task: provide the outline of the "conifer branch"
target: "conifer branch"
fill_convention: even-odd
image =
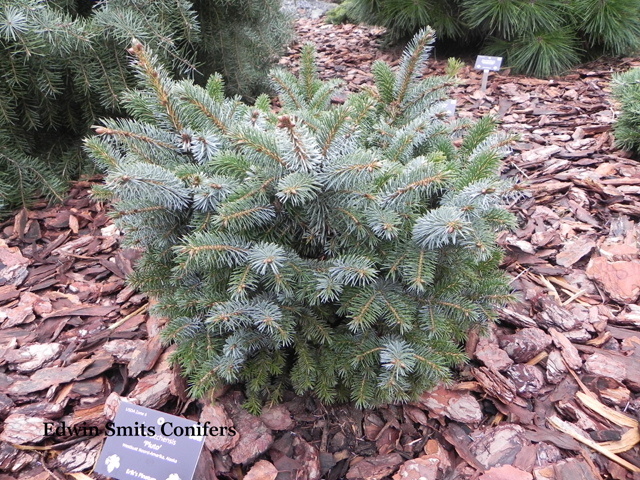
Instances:
[[[158,71],[158,67],[154,65],[155,61],[147,55],[143,46],[135,37],[132,41],[131,47],[128,51],[131,55],[135,56],[138,60],[136,64],[140,70],[147,78],[150,85],[156,93],[159,102],[166,110],[166,112],[174,128],[178,131],[182,131],[184,127],[172,105],[170,98],[170,92],[168,92],[162,82],[162,76]]]
[[[435,32],[430,29],[424,29],[418,32],[409,44],[404,54],[399,74],[397,78],[394,90],[395,99],[395,103],[401,104],[405,101],[405,97],[409,87],[419,73],[419,69],[424,63],[429,52],[428,46],[435,41]]]

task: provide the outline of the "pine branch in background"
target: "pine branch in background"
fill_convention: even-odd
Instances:
[[[640,49],[640,2],[633,0],[575,0],[574,5],[574,11],[578,14],[576,23],[579,30],[584,33],[590,46],[603,48],[605,54],[618,56],[636,52]]]
[[[106,185],[115,205],[114,220],[125,232],[125,241],[145,250],[132,282],[159,299],[158,311],[171,317],[163,339],[178,344],[174,358],[188,378],[192,395],[201,396],[218,384],[245,382],[248,409],[258,411],[264,401],[279,401],[285,389],[312,393],[324,402],[353,401],[360,407],[413,399],[437,382],[451,378],[450,368],[465,360],[460,346],[470,328],[484,326],[493,319],[493,308],[508,299],[509,288],[498,266],[502,254],[495,242],[497,231],[513,226],[513,218],[504,207],[504,200],[512,197],[511,185],[499,179],[500,158],[508,152],[510,137],[496,132],[495,122],[484,120],[475,126],[449,120],[445,107],[448,89],[456,83],[454,63],[449,76],[421,78],[435,32],[425,28],[410,43],[396,72],[380,61],[375,65],[376,88],[350,96],[338,107],[328,101],[340,84],[318,80],[312,47],[304,46],[299,77],[277,69],[270,77],[281,98],[282,110],[275,116],[262,96],[253,107],[223,96],[220,78],[213,78],[206,90],[187,81],[174,82],[153,54],[137,41],[132,48],[140,81],[138,89],[126,97],[124,106],[134,117],[129,121],[107,120],[85,144],[89,155],[108,173]],[[458,149],[453,142],[462,136],[464,140]]]
[[[291,19],[281,12],[281,0],[193,0],[193,9],[197,12],[201,27],[202,41],[198,44],[197,55],[200,73],[198,80],[205,80],[215,72],[221,73],[225,80],[228,93],[242,95],[253,99],[268,87],[268,73],[273,64],[277,62],[284,51],[284,47],[293,39],[294,33],[291,27]]]
[[[575,31],[568,27],[556,29],[528,32],[521,35],[514,41],[501,40],[494,38],[490,40],[485,50],[486,54],[504,57],[514,72],[525,72],[538,77],[547,77],[558,73],[565,72],[579,63],[581,56],[580,42]]]
[[[481,44],[481,53],[505,57],[503,65],[512,68],[514,72],[543,77],[560,74],[593,55],[632,55],[640,49],[640,2],[633,0],[499,0],[347,0],[334,12],[327,13],[330,21],[352,21],[383,26],[388,29],[387,40],[394,42],[405,39],[427,25],[434,27],[444,43],[451,42],[475,50]]]
[[[414,31],[428,25],[435,29],[439,34],[448,38],[459,38],[463,36],[463,28],[458,15],[458,10],[456,2],[451,0],[437,0],[414,2],[408,2],[404,0],[388,0],[383,3],[381,14],[384,18],[392,19],[388,26],[392,38],[401,38],[406,31]]]
[[[620,113],[614,126],[614,132],[616,140],[616,144],[620,147],[640,153],[640,68],[636,68],[622,74],[614,74],[612,81],[612,94],[620,109]]]
[[[253,96],[257,89],[265,89],[268,70],[292,33],[287,17],[279,12],[279,0],[202,2],[195,6],[186,0],[143,2],[128,0],[47,2],[43,0],[0,0],[0,67],[5,73],[0,81],[0,152],[1,196],[5,208],[28,204],[39,193],[52,200],[59,200],[64,192],[66,181],[79,176],[88,166],[82,153],[81,140],[100,116],[124,114],[119,105],[127,88],[135,85],[135,76],[128,66],[129,60],[126,50],[134,36],[151,48],[173,76],[205,78],[198,68],[205,67],[207,75],[216,68],[229,79],[230,92]],[[141,105],[130,99],[128,108],[135,110]]]
[[[506,40],[512,40],[534,31],[551,31],[562,26],[564,16],[567,10],[567,2],[559,0],[538,0],[533,2],[524,0],[507,0],[498,2],[489,0],[463,0],[462,6],[463,10],[463,16],[471,28],[480,28],[490,34]]]
[[[387,41],[394,42],[402,39],[428,25],[436,30],[440,36],[450,39],[462,39],[466,34],[468,29],[460,17],[459,0],[427,0],[420,1],[398,0],[345,0],[342,5],[336,7],[335,12],[331,9],[327,14],[329,21],[336,23],[350,21],[383,26],[388,29]]]

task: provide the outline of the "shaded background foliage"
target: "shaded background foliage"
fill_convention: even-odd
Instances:
[[[126,50],[133,36],[151,46],[161,60],[169,66],[174,75],[204,81],[212,71],[221,71],[227,81],[227,92],[251,97],[266,87],[266,73],[293,34],[289,19],[280,10],[280,0],[219,0],[190,2],[185,0],[107,0],[96,2],[85,0],[0,0],[0,159],[0,208],[10,208],[18,204],[28,205],[35,195],[42,193],[51,199],[61,199],[68,179],[76,177],[87,167],[81,148],[81,139],[98,117],[108,114],[122,114],[119,105],[123,92],[134,82]]]
[[[427,24],[434,27],[445,46],[455,43],[459,48],[477,50],[479,45],[482,53],[505,57],[504,66],[512,67],[515,72],[544,77],[561,73],[583,60],[600,55],[628,55],[640,49],[640,3],[636,0],[389,0],[346,0],[343,4],[327,15],[331,21],[351,21],[385,26],[388,30],[388,40],[392,42],[408,37]]]

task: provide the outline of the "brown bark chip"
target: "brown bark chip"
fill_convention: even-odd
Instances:
[[[4,393],[0,393],[0,421],[7,417],[12,410],[14,406],[14,402],[6,395]]]
[[[30,372],[41,368],[46,364],[51,362],[58,357],[62,350],[62,345],[58,343],[44,343],[26,346],[15,350],[10,350],[4,354],[4,360],[8,363],[15,363],[17,372]]]
[[[298,480],[319,480],[321,476],[321,468],[318,449],[299,436],[296,436],[293,441],[292,445],[294,451],[293,458],[302,464],[304,469],[304,474],[297,476]]]
[[[504,465],[499,467],[495,467],[490,469],[479,477],[478,476],[478,480],[532,480],[533,476],[529,473],[516,468],[510,465]]]
[[[415,459],[407,461],[402,465],[397,473],[393,476],[393,480],[437,480],[438,472],[439,460],[431,456],[422,456]]]
[[[590,382],[590,386],[588,387],[596,391],[601,401],[607,405],[612,406],[617,406],[623,408],[628,408],[627,406],[631,400],[631,391],[620,381],[618,381],[610,377],[598,377],[592,382]]]
[[[422,425],[428,425],[428,419],[424,411],[414,406],[410,405],[405,405],[403,408],[404,413],[409,420],[415,423]]]
[[[9,285],[20,286],[27,277],[28,273],[27,266],[31,263],[30,260],[24,257],[18,248],[14,247],[8,247],[6,242],[0,238],[0,285]]]
[[[54,423],[52,428],[55,429],[57,423],[43,417],[29,416],[21,414],[12,414],[3,421],[4,428],[0,436],[0,441],[21,445],[27,443],[32,443],[41,441],[45,436],[45,422]]]
[[[24,477],[23,472],[21,470],[35,461],[35,454],[19,450],[12,445],[0,441],[0,470],[10,473],[16,472],[20,472],[20,480]],[[13,477],[8,477],[12,480],[15,478]],[[41,480],[48,480],[46,477]]]
[[[288,430],[294,427],[295,423],[291,417],[290,413],[284,405],[275,405],[274,406],[263,408],[260,418],[269,429],[283,431]]]
[[[300,476],[306,475],[303,466],[300,462],[299,462],[281,453],[277,454],[272,453],[270,456],[272,461],[278,472],[278,480],[295,480]]]
[[[61,467],[67,472],[71,473],[78,472],[92,468],[95,464],[101,450],[102,438],[95,437],[91,439],[77,443],[66,450],[56,458],[57,465]]]
[[[158,408],[166,404],[171,396],[170,389],[170,385],[173,378],[170,370],[159,372],[151,373],[141,378],[135,388],[129,396],[131,400],[140,405],[149,408]]]
[[[552,338],[539,328],[524,328],[513,335],[508,335],[500,337],[500,347],[517,363],[524,363],[532,359],[551,344]]]
[[[562,251],[556,255],[556,263],[561,266],[570,267],[582,258],[587,255],[595,248],[596,244],[591,238],[580,237],[573,241],[567,242],[563,247]]]
[[[202,449],[193,477],[193,479],[202,480],[217,480],[215,465],[210,451],[206,449]]]
[[[142,373],[151,369],[155,364],[164,350],[160,337],[157,336],[152,338],[134,350],[130,359],[128,368],[129,370],[129,376],[132,378],[136,378]]]
[[[488,367],[492,368],[498,371],[503,371],[507,369],[513,364],[513,360],[509,356],[506,351],[502,349],[497,345],[488,341],[485,339],[481,339],[478,344],[475,350],[475,357],[482,362]]]
[[[365,458],[350,467],[346,475],[346,479],[382,480],[381,479],[392,474],[397,469],[399,465],[403,463],[403,458],[395,452],[391,454],[383,455]]]
[[[244,480],[275,480],[278,474],[278,471],[275,466],[271,463],[265,460],[260,460],[254,464],[248,472],[244,477]]]
[[[451,459],[449,454],[438,441],[430,438],[425,445],[423,450],[427,457],[423,456],[422,458],[430,458],[432,457],[438,459],[438,469],[444,474],[448,474],[450,471],[452,466]]]
[[[582,360],[577,349],[566,337],[566,336],[552,328],[548,329],[553,339],[554,344],[559,348],[562,356],[567,366],[573,370],[579,370],[582,366]]]
[[[92,363],[92,360],[82,360],[65,367],[53,367],[41,369],[36,372],[27,380],[20,380],[12,384],[7,391],[9,395],[25,395],[46,389],[52,386],[73,381]]]
[[[514,384],[518,395],[524,398],[530,398],[536,396],[545,384],[545,380],[542,370],[538,367],[534,365],[519,364],[511,367],[507,372],[507,374]]]
[[[142,352],[145,348],[146,342],[142,340],[117,339],[105,343],[102,348],[107,352],[115,357],[116,360],[122,363],[130,363],[138,351]]]
[[[229,428],[234,426],[233,422],[222,405],[218,404],[209,404],[204,407],[200,416],[199,421],[202,425],[207,425],[207,428],[216,427],[219,434],[220,427],[225,427]],[[217,451],[226,452],[237,445],[240,438],[239,435],[232,436],[226,435],[211,435],[207,434],[205,437],[205,445],[209,451]]]
[[[627,261],[609,262],[603,257],[596,257],[591,260],[586,271],[587,275],[605,290],[608,295],[615,301],[622,304],[631,304],[636,303],[640,295],[640,262],[636,261]]]
[[[546,378],[548,382],[554,385],[560,383],[565,376],[568,372],[568,371],[562,357],[562,354],[557,350],[553,350],[547,358],[546,373]]]
[[[487,469],[497,466],[513,464],[517,455],[523,447],[529,443],[525,436],[525,432],[523,428],[518,425],[511,425],[507,424],[483,431],[474,442],[470,445],[470,449],[480,463]]]
[[[274,439],[270,429],[257,417],[252,415],[236,404],[234,400],[227,400],[224,404],[225,408],[229,411],[239,438],[239,440],[230,452],[231,457],[234,463],[239,464],[247,464],[260,455],[269,449]]]
[[[503,403],[508,404],[513,403],[521,407],[526,407],[527,403],[521,398],[517,396],[515,384],[509,379],[505,377],[501,374],[485,367],[471,369],[472,374],[487,393],[499,400]]]
[[[445,440],[454,447],[456,452],[463,460],[474,468],[480,471],[485,471],[486,467],[478,460],[470,448],[471,438],[465,430],[458,423],[451,423],[442,433]]]
[[[586,371],[592,374],[611,378],[621,382],[626,378],[627,374],[625,365],[623,363],[619,362],[612,358],[596,353],[595,353],[586,357],[584,367]]]
[[[593,473],[585,461],[573,458],[559,462],[553,466],[556,479],[559,480],[599,480]]]
[[[477,400],[470,394],[457,391],[448,390],[441,386],[432,391],[424,393],[419,400],[434,418],[445,416],[455,421],[468,424],[475,424],[480,422],[482,418],[482,410]]]
[[[568,310],[560,305],[554,300],[547,296],[541,296],[536,301],[535,306],[538,311],[536,318],[538,324],[546,328],[555,328],[564,331],[570,331],[580,327],[580,323],[575,316],[571,314]]]

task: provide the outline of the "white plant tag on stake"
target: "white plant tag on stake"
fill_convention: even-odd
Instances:
[[[489,71],[499,71],[502,63],[502,57],[487,56],[479,55],[476,60],[475,66],[474,68],[478,70],[483,70],[483,74],[481,91],[485,93],[487,84]]]

